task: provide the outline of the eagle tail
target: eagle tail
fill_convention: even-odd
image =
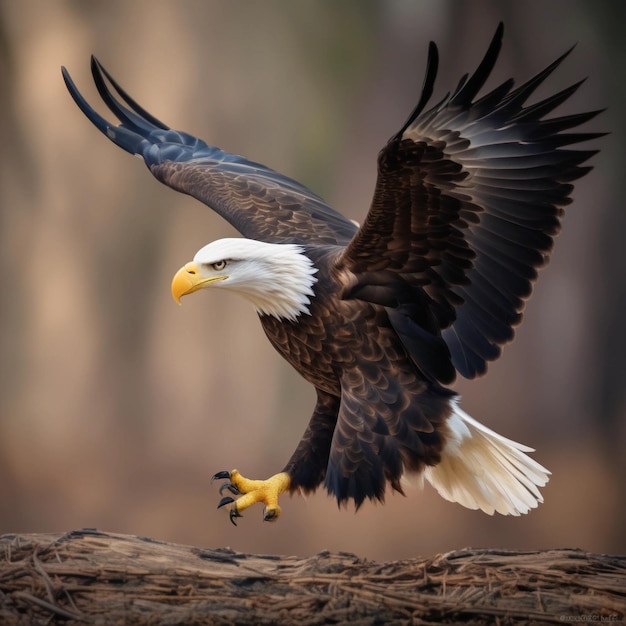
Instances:
[[[491,515],[495,512],[505,515],[524,515],[544,500],[538,488],[548,483],[550,472],[526,454],[533,449],[503,437],[475,420],[453,402],[453,411],[447,422],[449,437],[443,450],[440,463],[426,468],[424,476],[442,497],[471,509],[479,509]]]

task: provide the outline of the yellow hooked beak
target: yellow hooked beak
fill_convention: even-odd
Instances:
[[[176,273],[172,281],[171,289],[174,300],[180,305],[180,300],[182,296],[190,294],[201,289],[211,283],[223,280],[228,277],[224,275],[220,275],[202,278],[200,274],[200,270],[195,262],[189,262]]]

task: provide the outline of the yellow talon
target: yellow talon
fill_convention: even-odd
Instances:
[[[230,513],[230,520],[236,525],[235,518],[241,516],[241,512],[257,502],[261,502],[265,505],[264,512],[264,521],[275,521],[281,513],[281,508],[278,503],[278,496],[289,489],[291,481],[289,475],[285,472],[278,473],[265,480],[253,480],[245,478],[236,469],[229,472],[221,472],[215,475],[214,478],[228,478],[230,482],[222,486],[231,491],[242,495],[236,501],[231,498],[225,498],[220,501],[219,508],[225,504],[233,504]]]

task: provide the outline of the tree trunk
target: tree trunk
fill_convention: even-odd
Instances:
[[[86,529],[63,534],[4,535],[0,537],[0,624],[133,624],[167,625],[180,624],[272,624],[308,626],[331,624],[517,623],[619,622],[626,616],[626,557],[591,554],[580,550],[564,549],[521,553],[495,550],[463,550],[431,557],[384,563],[363,560],[352,554],[323,552],[309,558],[249,555],[225,549],[204,549],[166,543],[143,537],[119,535]]]

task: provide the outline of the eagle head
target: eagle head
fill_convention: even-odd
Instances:
[[[294,244],[273,244],[250,239],[227,238],[212,242],[199,250],[192,261],[184,265],[175,275],[172,282],[172,296],[180,304],[180,297],[208,287],[226,289],[240,294],[249,300],[260,315],[271,315],[279,319],[294,321],[303,313],[309,314],[310,299],[314,296],[313,286],[317,280],[314,275],[318,272],[302,247]]]

